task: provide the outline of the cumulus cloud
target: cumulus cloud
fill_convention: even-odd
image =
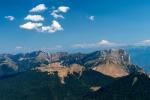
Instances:
[[[102,46],[104,47],[107,46],[105,47],[111,46],[115,46],[117,44],[112,42],[111,42],[107,40],[101,40],[101,41],[94,43],[88,43],[76,44],[72,46],[75,48],[93,48]]]
[[[63,19],[65,17],[61,14],[58,13],[67,13],[68,12],[70,8],[66,6],[61,6],[56,9],[52,11],[51,15],[55,18],[57,19],[58,18],[62,18]]]
[[[55,20],[53,20],[51,25],[47,26],[45,26],[41,23],[29,22],[26,23],[22,25],[20,25],[20,28],[29,30],[33,30],[33,29],[39,32],[44,32],[53,33],[57,31],[62,31],[63,29],[63,28],[59,22]]]
[[[115,44],[107,40],[102,40],[100,41],[96,44],[101,45],[110,45]]]
[[[89,16],[89,20],[94,21],[95,20],[95,16]]]
[[[51,25],[49,26],[42,26],[40,30],[41,32],[45,32],[54,33],[54,32],[63,30],[63,29],[59,22],[55,20],[53,20]]]
[[[39,12],[47,10],[47,6],[46,8],[45,4],[40,4],[30,10],[29,12]]]
[[[28,22],[22,25],[20,25],[20,28],[27,29],[28,30],[37,29],[43,25],[42,23],[38,23]]]
[[[62,19],[64,18],[62,14],[62,13],[66,13],[68,12],[70,8],[66,6],[61,6],[56,9],[54,7],[52,12],[51,13],[51,14],[55,19],[55,20],[52,20],[52,23],[50,25],[46,25],[41,22],[38,21],[43,21],[45,20],[43,16],[34,14],[30,14],[25,17],[24,20],[30,21],[24,24],[20,25],[20,28],[30,30],[35,30],[39,32],[43,32],[52,33],[59,31],[62,31],[63,29],[62,25],[56,20],[57,18],[61,18]],[[38,12],[46,10],[47,8],[44,4],[40,4],[30,10],[30,12]]]
[[[58,7],[58,9],[59,12],[67,13],[68,12],[70,8],[66,6],[62,6]]]
[[[5,16],[5,20],[6,19],[10,21],[12,21],[16,18],[13,16]]]
[[[27,15],[24,19],[24,20],[37,21],[44,21],[44,17],[40,15]]]

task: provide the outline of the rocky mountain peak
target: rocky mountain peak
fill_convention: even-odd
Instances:
[[[104,74],[107,75],[114,77],[118,77],[125,76],[133,72],[140,70],[141,69],[137,66],[131,63],[129,54],[124,50],[122,49],[109,49],[107,50],[101,50],[86,54],[80,53],[69,54],[66,52],[62,52],[52,53],[41,51],[37,51],[29,53],[24,54],[8,55],[7,54],[3,55],[0,56],[0,67],[4,66],[2,64],[5,60],[5,68],[8,68],[15,73],[24,71],[29,70],[33,68],[39,67],[45,65],[50,65],[56,63],[54,62],[58,62],[60,65],[65,67],[70,69],[69,70],[82,70],[77,66],[82,66],[87,69],[91,69]],[[70,66],[75,66],[73,67],[70,68]],[[3,73],[2,76],[6,74],[4,73]],[[80,71],[79,73],[81,74]],[[16,69],[17,67],[17,71]]]

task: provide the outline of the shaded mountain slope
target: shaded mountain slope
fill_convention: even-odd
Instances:
[[[101,73],[97,72],[93,70],[86,70],[88,71],[84,71],[82,75],[81,75],[79,79],[83,81],[85,83],[86,83],[91,87],[98,86],[102,87],[107,85],[111,83],[116,80],[115,78],[105,75]]]
[[[111,84],[103,88],[102,88],[95,92],[94,93],[90,93],[83,97],[83,100],[149,100],[150,98],[150,79],[147,74],[141,73],[135,73],[128,76],[124,77],[123,77],[119,79]]]
[[[65,85],[61,84],[59,78],[56,74],[52,75],[49,76],[47,73],[42,73],[31,71],[29,72],[21,73],[21,74],[11,77],[1,80],[0,81],[0,99],[3,100],[76,100],[81,96],[87,91],[89,91],[89,90],[86,86],[82,85],[80,81],[72,76],[70,76],[67,80],[66,78],[66,83]]]
[[[115,80],[113,78],[106,76],[95,71],[85,71],[82,76],[80,76],[76,73],[72,74],[69,74],[65,79],[65,84],[62,84],[58,76],[57,72],[56,72],[53,74],[49,75],[48,73],[44,72],[31,71],[27,71],[14,76],[2,79],[0,79],[0,100],[79,100],[84,95],[88,92],[92,91],[91,87],[94,86],[98,86],[108,83],[112,82]]]

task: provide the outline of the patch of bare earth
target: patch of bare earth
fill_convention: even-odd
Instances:
[[[98,86],[94,86],[90,88],[93,92],[98,90],[102,87]]]
[[[53,73],[57,72],[62,84],[66,84],[65,83],[64,79],[68,76],[68,74],[78,73],[81,74],[84,69],[83,67],[77,64],[74,64],[67,67],[62,65],[60,64],[62,63],[57,62],[56,63],[52,63],[46,66],[45,66],[38,67],[35,69],[41,72],[46,72],[50,75],[51,74],[55,74]]]
[[[121,67],[123,66],[116,64],[103,64],[105,65],[101,65],[94,68],[92,69],[98,72],[102,73],[109,76],[113,77],[117,78],[115,77],[120,77],[128,75],[128,72]]]

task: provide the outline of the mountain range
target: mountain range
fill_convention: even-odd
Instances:
[[[71,54],[66,52],[62,52],[52,53],[41,51],[37,51],[29,53],[12,55],[10,54],[1,54],[0,57],[0,100],[149,100],[149,81],[150,83],[149,75],[145,72],[143,68],[133,63],[129,54],[125,50],[121,49],[108,49],[106,50],[100,50],[90,53],[75,53]],[[138,95],[136,99],[135,95]]]

